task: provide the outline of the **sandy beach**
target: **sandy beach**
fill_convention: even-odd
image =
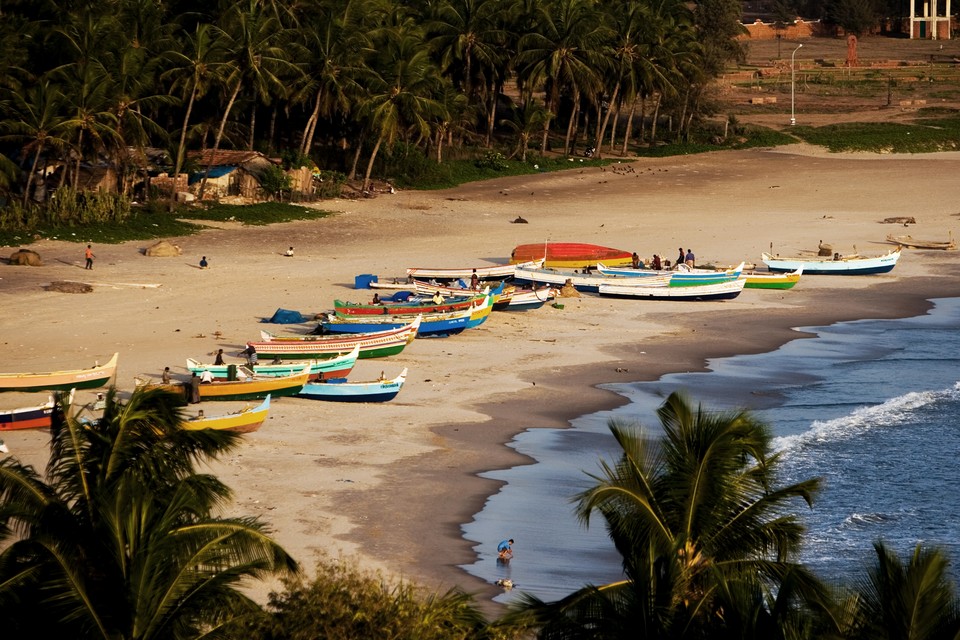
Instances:
[[[286,327],[258,322],[282,307],[310,315],[331,309],[335,298],[367,302],[373,292],[353,289],[355,275],[402,276],[407,267],[464,267],[506,261],[515,245],[549,240],[588,242],[674,259],[678,247],[693,248],[700,264],[760,263],[760,252],[813,255],[821,241],[843,254],[876,255],[890,250],[886,234],[909,234],[919,239],[945,240],[960,216],[960,153],[901,156],[862,154],[832,155],[798,146],[635,161],[599,169],[572,163],[570,171],[493,180],[437,192],[400,191],[370,199],[324,201],[317,205],[336,214],[321,220],[260,227],[221,223],[193,236],[169,239],[184,250],[181,257],[149,258],[141,253],[151,242],[95,246],[94,270],[83,270],[84,243],[46,240],[21,245],[42,255],[44,267],[0,266],[0,340],[6,372],[35,372],[86,367],[120,352],[117,388],[130,392],[135,376],[158,378],[165,365],[183,380],[188,356],[209,361],[220,347],[232,360],[261,331],[302,331],[314,324]],[[234,455],[210,468],[236,491],[231,513],[260,516],[271,525],[276,539],[312,573],[316,552],[357,556],[362,565],[418,581],[434,591],[459,585],[486,603],[500,589],[469,576],[457,566],[474,560],[471,545],[460,538],[460,529],[497,487],[476,473],[525,462],[503,443],[527,428],[560,427],[579,415],[624,402],[595,384],[655,379],[666,372],[702,370],[708,358],[767,351],[800,335],[791,328],[861,318],[905,317],[924,312],[931,298],[960,296],[958,252],[907,250],[890,275],[859,277],[806,277],[791,291],[748,290],[729,302],[647,302],[583,296],[561,300],[563,307],[516,313],[495,312],[481,327],[447,339],[418,339],[397,357],[359,361],[350,378],[364,380],[410,368],[408,383],[394,402],[372,405],[338,404],[291,398],[277,400],[264,427],[246,437]],[[42,430],[3,433],[11,454],[43,467],[49,436]],[[71,294],[44,290],[54,280],[93,284],[93,293]],[[0,409],[38,404],[42,395],[0,395]],[[237,403],[204,403],[208,416],[233,410]],[[902,215],[917,219],[908,229],[881,221]],[[76,401],[90,402],[94,393],[83,392]],[[254,589],[264,599],[271,585]],[[196,267],[205,254],[211,268]],[[292,244],[295,257],[281,255]]]

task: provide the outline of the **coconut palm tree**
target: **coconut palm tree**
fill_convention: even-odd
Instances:
[[[614,544],[623,557],[625,580],[597,587],[588,586],[558,602],[546,604],[529,597],[524,608],[542,623],[541,638],[700,637],[709,629],[743,637],[758,630],[813,624],[804,618],[796,619],[801,612],[826,608],[830,596],[817,580],[795,560],[803,529],[788,505],[798,497],[810,505],[820,484],[817,478],[785,486],[776,486],[778,455],[770,453],[770,430],[747,412],[709,412],[691,406],[681,394],[673,393],[658,410],[664,439],[653,441],[637,430],[613,422],[610,428],[623,453],[616,463],[601,462],[601,474],[589,476],[597,483],[576,497],[578,517],[588,526],[594,511],[602,516]]]
[[[601,15],[591,0],[556,0],[542,8],[536,30],[521,37],[518,43],[519,49],[516,58],[518,73],[529,84],[543,87],[546,93],[545,108],[552,113],[558,113],[561,96],[567,94],[572,101],[573,111],[568,122],[564,152],[569,150],[571,137],[581,98],[593,104],[602,89],[601,78],[609,62],[604,54],[611,31],[601,22]],[[545,123],[540,152],[546,153],[551,119]]]
[[[432,121],[445,115],[442,101],[444,83],[437,67],[430,58],[429,51],[421,33],[407,21],[397,26],[382,28],[377,36],[378,57],[371,67],[377,72],[370,84],[359,113],[370,133],[375,139],[364,177],[363,189],[368,190],[374,162],[383,143],[391,143],[400,136],[413,139],[415,144],[430,138]]]
[[[268,537],[265,525],[254,518],[225,518],[212,515],[230,498],[230,490],[213,476],[196,473],[198,465],[230,451],[238,442],[236,434],[183,430],[179,395],[161,390],[137,390],[124,404],[112,388],[107,394],[102,417],[89,419],[59,396],[52,420],[50,457],[45,475],[9,456],[0,461],[0,607],[4,612],[5,632],[15,637],[38,632],[49,637],[117,638],[129,639],[218,637],[218,629],[233,620],[257,612],[259,607],[238,588],[251,578],[296,573],[296,562]]]
[[[49,151],[62,158],[70,147],[70,135],[69,118],[66,113],[66,102],[60,90],[48,77],[44,77],[35,85],[22,92],[16,90],[9,92],[6,112],[8,117],[0,123],[0,140],[20,143],[23,155],[30,163],[23,195],[23,204],[26,205],[32,194],[33,183],[43,154]]]
[[[856,611],[854,625],[847,637],[866,640],[953,640],[960,637],[960,604],[948,571],[949,560],[942,550],[922,547],[919,543],[905,563],[882,540],[874,544],[876,563],[868,569],[866,576],[859,580],[855,588]]]

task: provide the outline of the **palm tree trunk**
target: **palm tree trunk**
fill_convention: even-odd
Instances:
[[[26,208],[29,198],[34,176],[39,162],[43,147],[41,143],[37,148],[31,167],[31,169],[28,175],[27,181],[24,192],[23,205]],[[64,166],[64,171],[66,171],[66,166]]]
[[[613,111],[613,107],[618,97],[620,86],[619,79],[615,86],[615,87],[608,105],[607,111],[597,132],[596,140],[594,146],[596,149],[596,157],[601,157],[602,142],[606,128],[609,122],[610,116]],[[613,143],[611,140],[611,148],[613,147]]]
[[[248,150],[252,151],[254,146],[257,110],[258,103],[257,98],[258,94],[255,88],[251,109],[249,130],[248,143]]]
[[[211,153],[211,161],[219,147],[229,114],[239,93],[242,81],[238,79],[237,83],[232,93],[227,106],[216,135]],[[202,201],[210,171],[213,162],[208,162],[203,176],[198,194],[198,201]]]
[[[615,108],[615,111],[611,122],[609,143],[610,151],[613,152],[616,147],[616,136],[622,108],[622,103],[618,103]]]
[[[309,150],[312,146],[313,139],[316,125],[318,121],[321,104],[322,91],[318,90],[316,95],[314,108],[306,124],[301,144],[301,155],[309,155]]]
[[[278,106],[275,101],[273,107],[271,114],[271,118],[268,127],[267,150],[269,154],[272,154],[274,149],[274,144]]]
[[[627,154],[629,141],[631,133],[633,119],[635,115],[638,98],[639,97],[635,96],[627,119],[621,154],[621,155],[626,156]]]
[[[575,89],[573,97],[573,108],[568,125],[565,138],[564,151],[567,155],[571,153],[571,141],[572,135],[575,130],[576,123],[579,117],[580,107],[579,91]]]
[[[652,116],[650,138],[650,144],[654,145],[656,141],[657,124],[661,102],[661,94],[657,93],[654,105],[654,111]]]
[[[175,163],[174,171],[172,176],[171,199],[175,201],[176,195],[176,190],[177,178],[183,166],[185,154],[185,141],[187,133],[189,121],[198,91],[197,87],[198,83],[195,79],[181,129],[181,133],[177,151],[177,155]]]
[[[370,180],[370,176],[372,172],[372,168],[379,149],[383,140],[383,136],[379,136],[369,159],[366,170],[362,187],[363,192],[369,190]]]

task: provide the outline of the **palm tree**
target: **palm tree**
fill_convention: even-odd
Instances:
[[[253,108],[255,112],[259,96],[269,95],[272,90],[283,94],[285,86],[280,74],[295,70],[297,66],[290,61],[288,33],[279,20],[275,12],[258,0],[248,0],[231,5],[224,16],[221,33],[226,59],[231,60],[223,75],[223,88],[228,96],[214,141],[212,156],[219,148],[228,120],[242,88],[249,85],[253,93]],[[207,163],[207,167],[197,198],[202,200],[211,163]],[[251,136],[254,129],[251,125]]]
[[[558,602],[546,604],[529,597],[525,608],[543,624],[542,638],[697,637],[707,629],[725,629],[734,636],[752,630],[808,625],[795,617],[806,608],[821,610],[830,602],[826,590],[795,559],[803,528],[787,507],[797,497],[810,504],[821,483],[817,478],[782,487],[776,486],[777,454],[770,455],[770,430],[746,412],[706,412],[700,407],[694,409],[681,394],[673,393],[657,411],[665,434],[662,440],[649,440],[640,431],[614,423],[609,427],[624,453],[616,463],[601,462],[602,474],[591,476],[597,483],[576,497],[578,517],[588,526],[594,510],[604,518],[609,535],[623,558],[625,580],[598,587],[588,586]]]
[[[906,563],[882,542],[875,542],[874,547],[876,554],[876,564],[869,568],[866,577],[860,580],[856,587],[856,611],[854,625],[848,637],[867,640],[952,640],[960,637],[960,604],[948,572],[949,561],[943,551],[936,549],[925,549],[918,544]]]
[[[528,100],[521,105],[512,107],[510,118],[501,120],[500,124],[512,130],[517,138],[517,146],[511,157],[520,154],[522,162],[526,162],[528,148],[531,140],[536,132],[542,130],[543,125],[551,116],[541,104]]]
[[[497,93],[494,89],[499,73],[505,63],[507,35],[502,26],[501,12],[505,6],[500,0],[448,0],[438,5],[432,19],[427,25],[427,36],[440,61],[442,72],[466,96],[468,104],[482,103],[486,106],[488,124],[492,123],[495,111]],[[489,126],[486,145],[491,143]]]
[[[89,419],[78,414],[61,395],[54,410],[50,456],[45,475],[11,457],[0,460],[0,603],[6,631],[14,637],[39,632],[47,636],[132,639],[217,637],[217,630],[232,620],[257,612],[260,608],[238,588],[248,579],[272,575],[290,575],[298,571],[295,563],[268,535],[264,524],[253,518],[222,518],[211,515],[230,498],[230,490],[213,476],[196,473],[197,465],[230,451],[239,442],[237,434],[183,430],[179,396],[163,390],[136,390],[125,404],[111,388],[101,418]]]
[[[421,34],[408,23],[395,27],[383,29],[380,34],[378,60],[373,64],[377,75],[370,84],[360,112],[375,140],[363,180],[363,190],[369,189],[371,172],[379,150],[384,142],[391,143],[399,136],[415,136],[414,143],[430,138],[431,119],[444,116],[444,105],[439,100],[443,94],[443,81],[436,66],[432,61]]]
[[[593,104],[602,88],[601,77],[608,64],[603,52],[610,35],[609,29],[603,25],[592,0],[557,0],[540,11],[538,30],[522,36],[518,43],[519,50],[516,58],[519,74],[527,83],[544,87],[546,94],[545,108],[552,113],[558,113],[561,95],[568,91],[574,110],[568,123],[564,151],[569,151],[571,137],[581,97]],[[546,153],[551,120],[544,124],[541,152]]]
[[[19,142],[24,156],[30,158],[30,164],[23,196],[24,206],[29,201],[39,162],[45,152],[52,151],[62,156],[70,146],[69,135],[70,131],[64,97],[58,88],[52,84],[50,78],[42,78],[39,82],[22,93],[18,91],[10,91],[7,112],[9,117],[0,123],[0,129],[3,133],[0,140]]]

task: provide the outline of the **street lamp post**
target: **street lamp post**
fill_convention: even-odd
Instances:
[[[795,56],[797,51],[804,45],[801,42],[793,51],[791,55],[791,118],[790,125],[796,125],[795,110]]]

